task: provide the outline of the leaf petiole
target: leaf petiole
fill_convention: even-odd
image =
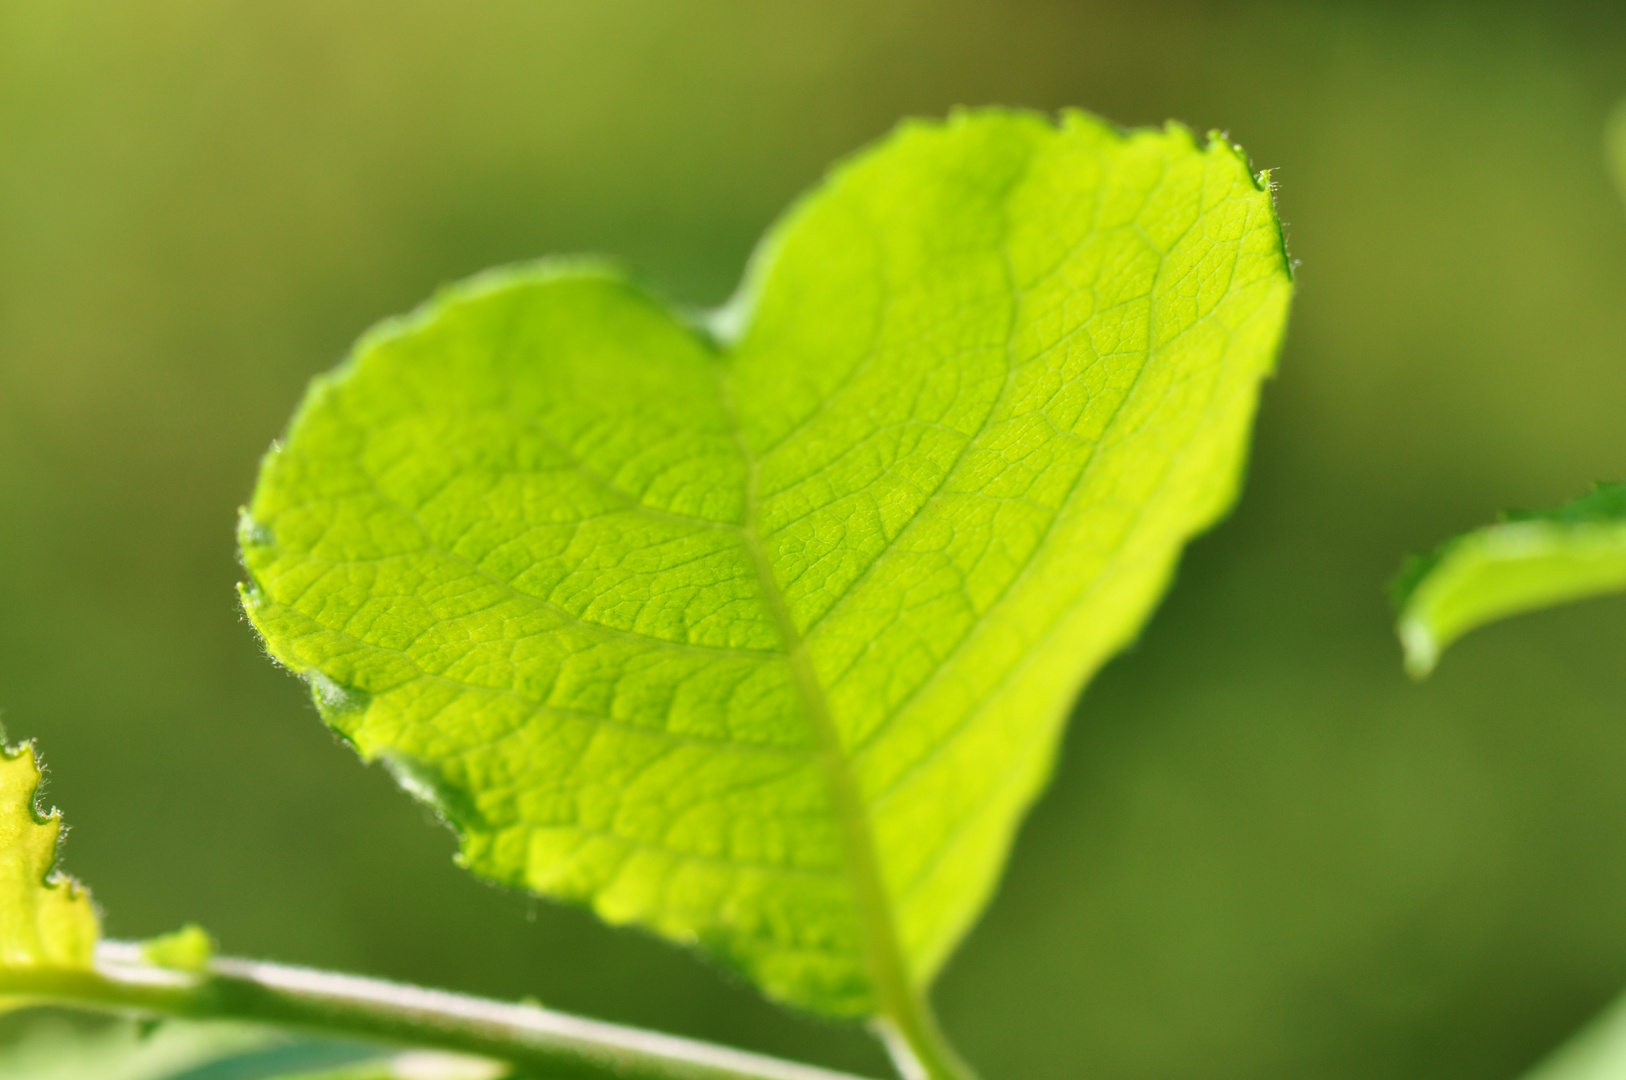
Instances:
[[[963,1061],[942,1032],[928,1003],[917,997],[902,1017],[891,1015],[879,1018],[872,1024],[876,1033],[886,1047],[903,1080],[977,1080],[976,1073]]]

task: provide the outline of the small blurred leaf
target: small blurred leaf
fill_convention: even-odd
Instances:
[[[389,1057],[326,1071],[293,1073],[278,1076],[275,1080],[504,1080],[512,1075],[512,1068],[506,1064],[485,1059],[430,1051],[409,1051]]]
[[[272,1028],[231,1022],[145,1021],[113,1020],[49,1010],[31,1010],[9,1016],[0,1032],[0,1078],[23,1080],[502,1080],[512,1074],[510,1065],[481,1058],[429,1051],[399,1051],[368,1044],[309,1038]]]
[[[0,1033],[0,1078],[23,1080],[503,1080],[513,1074],[510,1065],[483,1058],[423,1050],[400,1051],[368,1044],[302,1037],[274,1028],[230,1022],[150,1021],[114,1020],[51,1010],[12,1013]]]
[[[1612,178],[1622,198],[1626,200],[1626,101],[1621,101],[1612,111],[1606,126],[1605,139],[1605,150]]]
[[[203,973],[216,952],[216,944],[208,933],[195,924],[187,924],[177,931],[142,942],[141,951],[144,959],[153,966],[191,973]]]
[[[1626,1077],[1626,998],[1620,998],[1524,1076],[1522,1080],[1621,1080]]]
[[[1510,512],[1501,522],[1450,539],[1429,556],[1413,556],[1392,587],[1400,614],[1397,630],[1404,648],[1406,669],[1418,679],[1431,673],[1444,649],[1472,629],[1515,614],[1578,599],[1626,590],[1626,485],[1597,485],[1591,492],[1556,509],[1538,512]]]
[[[1083,681],[1138,630],[1168,581],[1182,544],[1226,509],[1236,491],[1259,384],[1274,362],[1292,286],[1268,184],[1220,137],[1201,145],[1183,128],[1123,133],[1093,118],[986,110],[912,124],[838,168],[768,235],[738,301],[706,322],[709,332],[609,268],[558,263],[489,273],[368,334],[342,369],[314,383],[282,447],[269,454],[241,531],[246,609],[276,658],[310,680],[323,718],[456,825],[470,869],[711,950],[784,1000],[833,1014],[868,1014],[921,992],[988,899],[1021,816],[1047,778],[1062,724]]]
[[[227,1061],[243,1061],[266,1049],[284,1045],[289,1039],[261,1027],[229,1023],[200,1024],[173,1022],[159,1024],[68,1015],[52,1010],[27,1011],[8,1017],[0,1046],[0,1077],[47,1080],[250,1080],[266,1073],[202,1072],[203,1067]]]

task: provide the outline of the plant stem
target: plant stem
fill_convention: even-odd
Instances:
[[[100,946],[95,969],[0,968],[0,996],[94,1010],[208,1020],[248,1021],[344,1038],[432,1048],[493,1058],[561,1080],[861,1080],[854,1076],[711,1044],[579,1017],[529,1005],[512,1004],[373,979],[240,959],[218,958],[196,975],[146,965],[137,945],[107,941]]]

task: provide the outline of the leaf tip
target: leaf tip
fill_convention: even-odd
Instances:
[[[25,807],[35,822],[41,824],[60,820],[60,811],[54,807],[48,812],[41,811],[37,800],[44,783],[44,767],[39,757],[34,741],[28,740],[17,744],[0,744],[0,768],[4,768],[5,780],[0,786],[8,805]]]
[[[1397,628],[1403,651],[1403,665],[1408,675],[1416,681],[1423,681],[1431,674],[1437,665],[1440,655],[1439,642],[1425,621],[1416,617],[1406,617],[1400,622]]]
[[[1441,563],[1449,552],[1452,542],[1448,541],[1431,552],[1407,554],[1399,570],[1389,582],[1386,589],[1392,606],[1398,616],[1396,631],[1403,650],[1403,667],[1414,680],[1422,681],[1434,670],[1439,660],[1442,644],[1428,620],[1418,610],[1415,601],[1419,588]]]

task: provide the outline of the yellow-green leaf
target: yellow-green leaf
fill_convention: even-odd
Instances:
[[[35,803],[41,776],[31,744],[13,748],[0,748],[0,967],[45,967],[75,969],[91,968],[99,931],[97,917],[86,890],[72,879],[55,872],[61,824],[59,811],[41,815]]]
[[[1167,583],[1182,545],[1231,503],[1261,382],[1272,366],[1286,316],[1291,278],[1267,185],[1222,138],[1200,143],[1181,127],[1123,133],[1092,117],[983,110],[904,127],[837,169],[768,235],[736,303],[704,320],[675,310],[611,268],[558,261],[488,273],[367,335],[341,370],[315,381],[282,446],[269,454],[241,530],[246,610],[278,660],[310,680],[325,720],[454,823],[471,870],[709,949],[780,999],[834,1014],[896,1013],[930,981],[994,889],[1017,823],[1046,780],[1064,719],[1089,674],[1136,633]]]
[[[1626,485],[1598,485],[1590,493],[1551,511],[1510,513],[1501,522],[1454,537],[1429,555],[1411,558],[1393,587],[1400,614],[1397,630],[1403,645],[1407,670],[1418,679],[1432,672],[1445,648],[1474,628],[1516,614],[1578,599],[1626,590]]]
[[[154,966],[182,972],[199,973],[206,971],[216,951],[216,942],[201,926],[189,923],[177,930],[142,942],[141,950],[143,958]]]

